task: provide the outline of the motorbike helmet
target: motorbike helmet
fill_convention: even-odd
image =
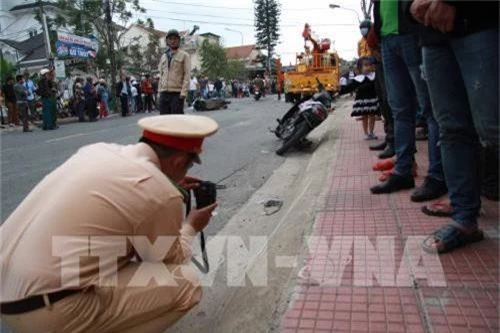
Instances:
[[[178,37],[180,40],[180,35],[178,31],[175,29],[171,29],[167,32],[166,39],[167,39],[173,36]]]

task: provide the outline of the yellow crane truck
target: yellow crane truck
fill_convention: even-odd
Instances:
[[[323,84],[325,88],[332,96],[340,90],[339,82],[340,78],[340,60],[337,52],[329,52],[330,42],[327,38],[318,44],[309,34],[306,39],[312,42],[314,47],[311,53],[306,46],[306,51],[297,55],[294,70],[290,71],[284,73],[284,86],[285,98],[287,102],[294,102],[306,97],[310,96],[317,91],[317,84],[316,77]]]

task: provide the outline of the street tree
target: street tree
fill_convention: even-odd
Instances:
[[[82,35],[96,34],[101,45],[105,45],[100,49],[106,51],[110,64],[105,59],[105,68],[109,68],[111,79],[111,86],[114,88],[116,84],[118,60],[121,58],[120,52],[115,52],[115,46],[120,45],[119,41],[125,29],[123,28],[132,17],[134,12],[144,13],[145,9],[140,6],[139,0],[58,0],[57,5],[60,9],[60,14],[55,18],[54,23],[58,26],[72,27],[75,34]],[[118,21],[120,25],[113,22],[113,18]]]
[[[220,77],[226,75],[227,71],[227,65],[228,63],[226,53],[223,47],[219,43],[215,42],[211,42],[205,38],[200,48],[201,64],[202,71],[207,77],[212,78]]]
[[[231,59],[227,61],[226,72],[224,76],[223,74],[224,77],[229,79],[246,80],[248,77],[248,72],[243,62],[238,60]]]
[[[147,18],[146,22],[142,24],[148,28],[149,28],[148,41],[146,48],[143,55],[144,61],[144,68],[150,72],[157,69],[159,64],[160,57],[158,56],[160,53],[160,39],[158,34],[154,33],[154,23],[151,18]]]
[[[267,50],[267,60],[266,67],[270,69],[270,62],[274,50],[278,42],[280,36],[279,31],[279,20],[281,12],[279,2],[276,0],[255,0],[254,10],[256,35],[255,35],[257,42],[257,48]]]

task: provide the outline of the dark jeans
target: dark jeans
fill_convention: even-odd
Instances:
[[[17,107],[19,112],[20,113],[23,126],[23,130],[25,130],[25,131],[29,129],[29,123],[28,104],[26,103],[17,103]]]
[[[145,95],[144,111],[152,111],[152,95]]]
[[[195,98],[195,94],[196,90],[189,90],[188,93],[188,106],[191,106],[193,103]]]
[[[384,131],[386,135],[385,140],[386,144],[394,145],[394,128],[392,112],[389,105],[387,98],[387,92],[385,84],[385,79],[383,65],[382,63],[378,65],[376,72],[376,76],[375,87],[378,98],[379,99],[381,112],[384,119]]]
[[[128,95],[123,94],[121,95],[120,96],[120,100],[122,117],[126,117],[128,114],[129,110]]]
[[[32,121],[36,120],[36,110],[35,101],[33,100],[27,102],[27,107],[29,112],[28,115],[29,119]]]
[[[448,44],[423,48],[424,66],[436,119],[439,124],[441,133],[441,146],[444,170],[453,212],[453,220],[468,227],[475,227],[480,206],[480,141],[486,146],[491,148],[492,153],[498,158],[499,154],[499,101],[498,97],[499,85],[499,30],[496,28],[453,39]]]
[[[55,97],[54,99],[49,97],[50,98],[43,98],[42,101],[42,115],[43,125],[42,127],[44,130],[51,129],[55,128],[55,121],[53,118],[54,111],[56,108],[55,101]]]
[[[433,117],[428,88],[422,77],[420,66],[422,62],[422,56],[417,37],[412,35],[390,35],[382,39],[382,52],[388,99],[393,115],[394,123],[394,139],[397,158],[395,168],[397,174],[410,176],[416,149],[415,144],[415,126],[417,110],[417,105],[421,108],[427,120],[428,127],[429,163],[428,176],[438,180],[444,180],[440,150],[438,146],[439,136],[439,127]]]
[[[94,121],[97,117],[98,113],[97,108],[97,103],[96,99],[92,96],[88,97],[87,97],[85,101],[85,106],[87,111],[87,115],[88,115],[90,121]]]
[[[75,111],[78,118],[80,122],[84,122],[85,121],[85,117],[84,113],[85,109],[85,101],[81,99],[80,99],[75,102]]]
[[[160,92],[160,101],[159,106],[160,114],[184,114],[184,98],[181,98],[179,92]]]

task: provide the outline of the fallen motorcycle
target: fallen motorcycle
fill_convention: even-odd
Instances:
[[[209,111],[223,109],[227,109],[228,105],[232,102],[221,98],[213,98],[209,99],[197,98],[193,103],[193,108],[197,111]]]
[[[324,88],[320,81],[316,77],[319,92],[315,93],[310,99],[305,100],[303,99],[294,104],[289,110],[281,119],[277,119],[278,125],[273,132],[279,138],[283,140],[283,144],[275,153],[279,155],[282,155],[293,147],[297,148],[308,144],[306,137],[312,130],[318,126],[327,118],[331,105],[332,100],[330,94]]]

